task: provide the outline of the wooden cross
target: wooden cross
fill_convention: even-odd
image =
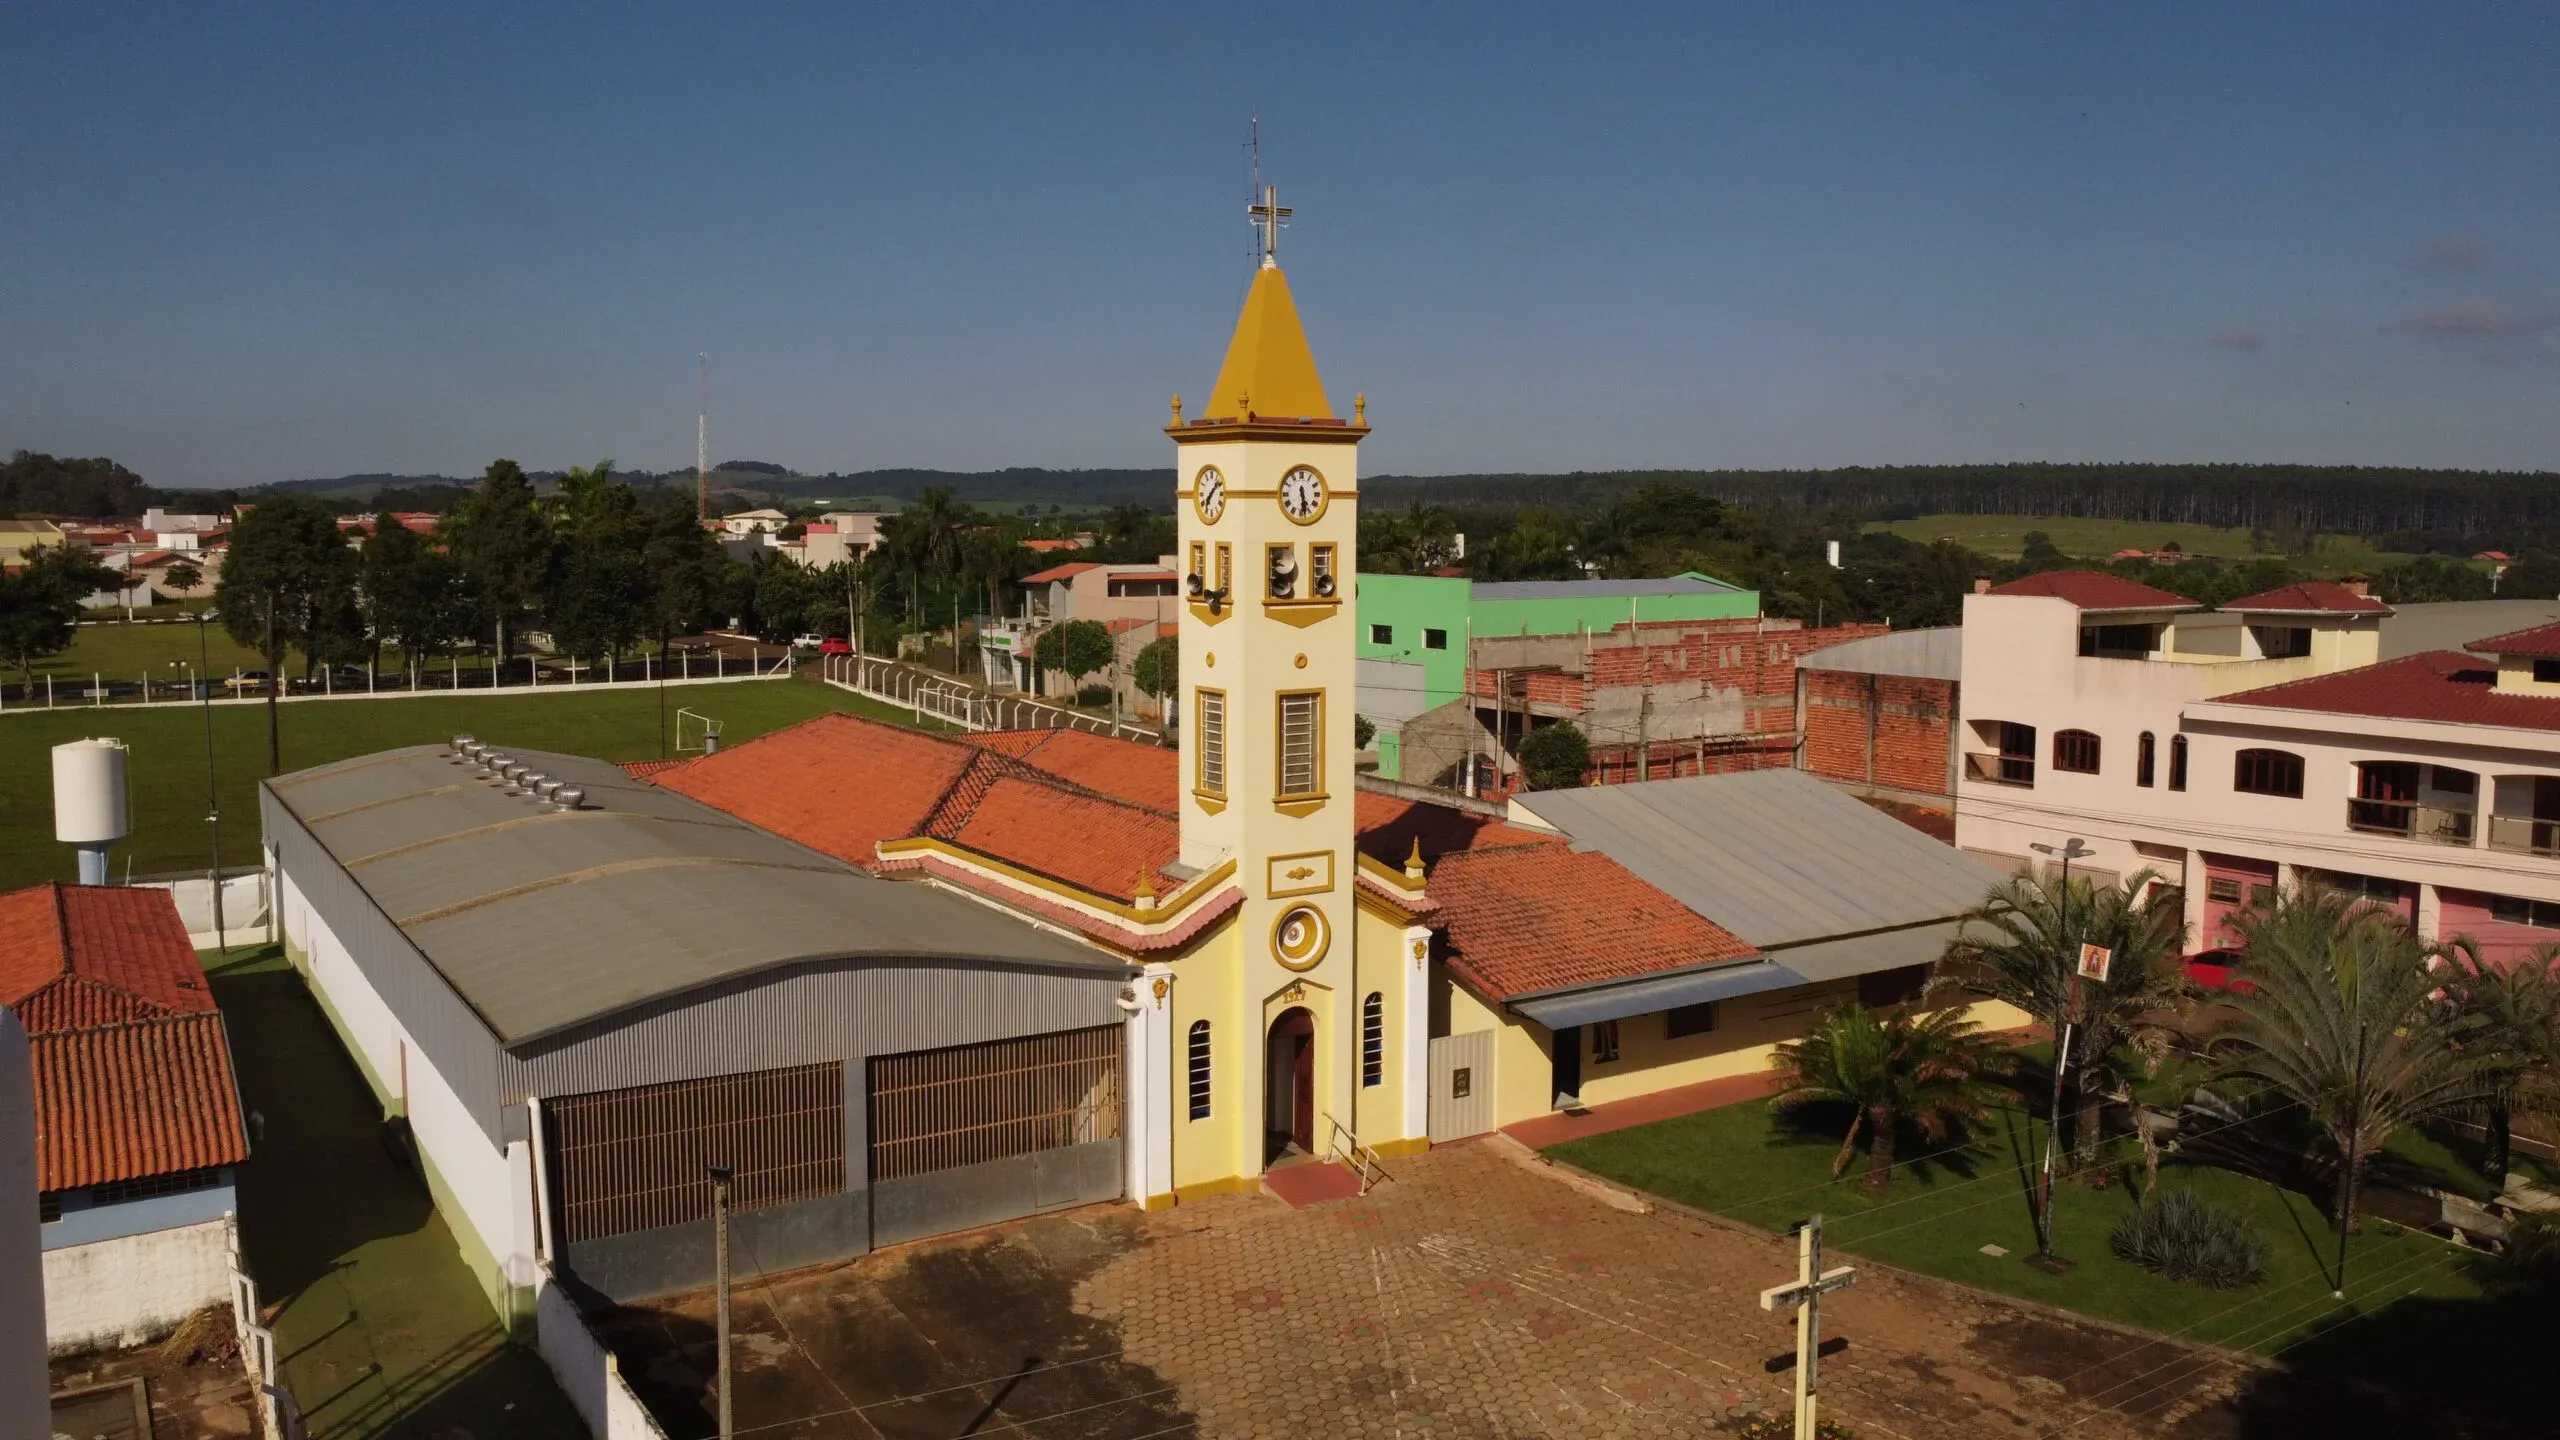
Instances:
[[[1783,1304],[1797,1309],[1797,1351],[1795,1365],[1795,1434],[1798,1440],[1815,1440],[1820,1340],[1820,1301],[1823,1294],[1853,1285],[1856,1271],[1849,1266],[1822,1271],[1821,1218],[1818,1213],[1796,1227],[1799,1240],[1799,1276],[1795,1282],[1765,1289],[1760,1295],[1761,1308],[1773,1311]]]
[[[1260,234],[1262,253],[1260,264],[1264,268],[1276,268],[1277,231],[1293,213],[1291,208],[1278,206],[1276,198],[1276,186],[1265,186],[1259,203],[1249,205],[1249,215]]]

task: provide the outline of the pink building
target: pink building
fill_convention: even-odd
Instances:
[[[2182,903],[2194,951],[2234,944],[2227,918],[2265,887],[2309,880],[2349,890],[2400,911],[2428,939],[2470,935],[2495,956],[2560,939],[2560,624],[2470,642],[2477,654],[2440,650],[2381,660],[2381,624],[2393,611],[2355,586],[2322,581],[2291,586],[2205,609],[2180,597],[2105,574],[2057,571],[1966,597],[1957,817],[1958,846],[2006,868],[2041,862],[2030,847],[2078,836],[2097,852],[2083,865],[2106,880],[2149,868],[2160,875],[2160,899]]]

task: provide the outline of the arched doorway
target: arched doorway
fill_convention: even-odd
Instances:
[[[1269,1030],[1266,1049],[1266,1166],[1294,1147],[1303,1154],[1314,1152],[1314,1018],[1308,1010],[1294,1006],[1276,1019]]]

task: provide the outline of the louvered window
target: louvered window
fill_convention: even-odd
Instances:
[[[1224,692],[1202,688],[1197,693],[1195,709],[1196,787],[1204,795],[1223,796],[1226,790],[1226,751],[1227,729]]]
[[[1209,1021],[1193,1022],[1188,1031],[1188,1117],[1193,1120],[1207,1119],[1211,1113],[1211,1046]]]
[[[1379,1086],[1383,1080],[1384,1041],[1383,998],[1381,993],[1373,992],[1364,1000],[1362,1012],[1361,1069],[1363,1087]]]
[[[1321,727],[1323,695],[1319,692],[1285,693],[1279,697],[1278,793],[1284,798],[1316,795],[1321,791]]]

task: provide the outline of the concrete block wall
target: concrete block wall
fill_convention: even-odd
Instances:
[[[228,1302],[229,1276],[225,1221],[219,1220],[49,1250],[43,1256],[47,1348],[56,1355],[142,1344],[162,1336],[199,1308]]]

